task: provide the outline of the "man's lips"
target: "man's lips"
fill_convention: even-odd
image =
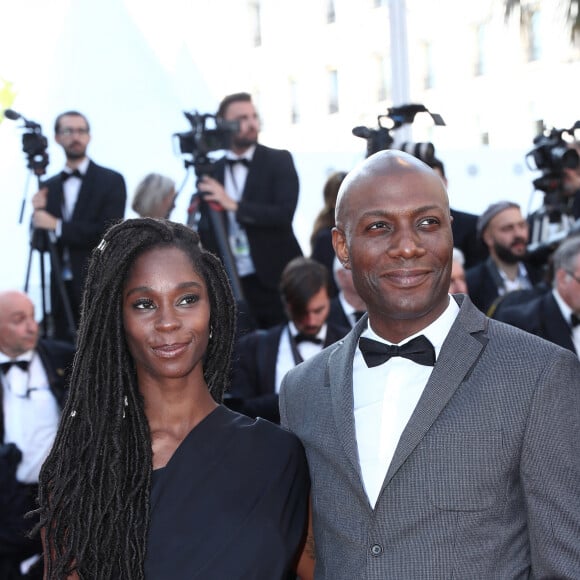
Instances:
[[[395,270],[387,272],[383,275],[386,278],[392,283],[398,286],[405,287],[411,287],[419,284],[423,282],[430,271],[415,269],[413,270]]]

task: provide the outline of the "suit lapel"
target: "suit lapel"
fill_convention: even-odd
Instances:
[[[543,304],[545,311],[544,316],[540,311],[539,318],[545,320],[545,338],[561,346],[570,350],[575,353],[575,348],[573,343],[571,329],[568,323],[564,318],[560,309],[552,293],[550,291],[543,299]]]
[[[96,177],[94,174],[96,166],[91,160],[88,166],[87,171],[82,181],[74,208],[71,220],[78,220],[87,215],[86,208],[95,188],[95,181]]]
[[[344,339],[336,343],[336,347],[330,355],[328,361],[329,387],[331,391],[331,402],[335,425],[340,426],[337,430],[336,435],[340,440],[347,458],[358,477],[358,484],[362,486],[362,478],[359,461],[353,410],[354,405],[353,394],[353,368],[352,363],[359,338],[367,323],[367,316],[364,316]]]
[[[249,168],[241,198],[244,199],[255,199],[256,197],[260,198],[261,189],[259,181],[264,172],[259,169],[263,166],[264,147],[257,143]]]
[[[455,297],[462,307],[444,343],[430,378],[414,411],[402,434],[387,473],[383,488],[390,482],[393,477],[427,433],[478,359],[487,342],[487,338],[484,334],[488,321],[481,312],[475,308],[471,302],[461,297]]]

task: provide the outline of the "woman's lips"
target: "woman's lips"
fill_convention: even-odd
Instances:
[[[182,354],[186,349],[189,343],[172,343],[174,344],[169,344],[153,347],[153,351],[159,356],[163,358],[174,358]]]

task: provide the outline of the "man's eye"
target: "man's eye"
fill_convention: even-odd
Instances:
[[[384,222],[375,222],[371,224],[370,224],[367,229],[372,230],[383,229],[388,228],[388,224]]]
[[[436,218],[430,217],[429,218],[425,218],[420,221],[419,225],[422,226],[426,226],[437,225],[441,222]]]

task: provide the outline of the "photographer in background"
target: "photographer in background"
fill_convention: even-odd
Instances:
[[[87,262],[92,250],[99,242],[106,228],[124,216],[126,199],[126,186],[123,177],[115,171],[95,164],[85,153],[91,138],[88,120],[84,115],[76,111],[67,111],[58,116],[55,123],[55,141],[63,148],[66,158],[66,164],[63,171],[47,180],[32,199],[34,209],[33,224],[35,228],[55,233],[60,264],[56,268],[53,263],[51,270],[51,308],[54,338],[75,343],[76,337],[71,334],[66,314],[65,299],[70,305],[75,325],[78,326],[82,291],[85,279]],[[60,272],[62,280],[56,280],[56,271]],[[64,287],[64,295],[59,291]]]
[[[575,169],[567,168],[563,168],[563,188],[566,196],[571,199],[570,206],[570,212],[574,219],[580,219],[580,162]],[[569,144],[569,148],[576,151],[580,159],[580,141],[575,140]]]
[[[259,118],[249,93],[237,93],[225,97],[220,104],[217,115],[218,120],[239,122],[239,131],[233,136],[231,148],[222,159],[215,163],[212,176],[203,176],[198,185],[198,189],[210,206],[223,210],[226,228],[242,289],[252,315],[258,327],[265,329],[285,321],[284,311],[278,290],[281,274],[287,263],[294,258],[303,254],[293,231],[292,223],[298,200],[299,184],[298,177],[291,154],[287,151],[270,148],[258,143]],[[202,211],[198,228],[202,244],[207,249],[219,255],[215,238],[207,212]]]

